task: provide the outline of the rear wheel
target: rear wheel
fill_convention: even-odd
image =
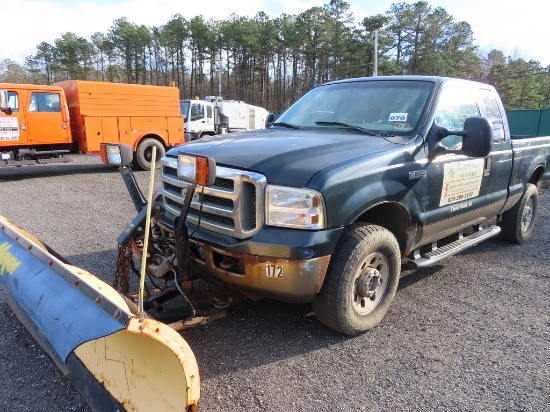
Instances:
[[[527,184],[525,191],[517,203],[510,209],[503,213],[501,221],[498,223],[501,228],[500,239],[514,243],[521,244],[530,238],[533,232],[538,215],[538,208],[539,200],[537,187],[533,184]]]
[[[343,236],[334,254],[321,291],[315,297],[312,305],[316,316],[322,323],[339,332],[351,336],[360,334],[376,326],[383,318],[387,312],[395,296],[399,280],[401,263],[399,246],[394,236],[386,229],[376,225],[356,224],[350,227]]]
[[[136,151],[135,156],[135,162],[137,166],[144,170],[150,170],[151,168],[152,157],[153,147],[156,147],[156,158],[155,160],[156,164],[155,168],[157,169],[160,168],[160,160],[165,154],[165,149],[163,144],[159,141],[153,138],[144,138],[139,144]]]

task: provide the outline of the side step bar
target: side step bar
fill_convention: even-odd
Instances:
[[[418,249],[414,251],[411,261],[413,266],[419,269],[431,266],[439,262],[444,259],[457,254],[469,248],[478,244],[483,241],[498,235],[502,229],[498,226],[492,226],[485,228],[481,228],[469,235],[462,237],[462,233],[459,234],[459,239],[439,248],[434,244],[431,251],[422,254]]]

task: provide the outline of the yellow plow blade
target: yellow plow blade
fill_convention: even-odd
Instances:
[[[86,271],[68,264],[37,239],[0,216],[0,280],[9,291],[7,302],[19,319],[48,353],[94,411],[197,411],[200,394],[200,377],[196,360],[188,344],[175,330],[157,320],[134,316],[125,301],[112,287]]]

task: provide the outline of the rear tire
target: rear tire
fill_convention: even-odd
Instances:
[[[156,156],[156,162],[155,169],[160,169],[160,160],[165,154],[165,148],[161,142],[153,138],[144,138],[139,144],[136,151],[135,156],[135,164],[140,168],[144,170],[151,170],[152,152],[154,145],[157,149]]]
[[[365,224],[354,224],[343,234],[330,263],[328,271],[321,290],[315,297],[312,304],[316,316],[325,325],[341,333],[352,336],[360,334],[378,325],[387,312],[395,296],[399,281],[401,266],[400,250],[397,241],[391,232],[380,226]]]
[[[538,210],[539,200],[537,187],[533,184],[529,183],[518,202],[510,209],[503,213],[501,220],[498,224],[501,228],[500,239],[511,243],[522,244],[530,238],[533,232],[538,215]]]

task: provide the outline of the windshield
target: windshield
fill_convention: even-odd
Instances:
[[[187,119],[189,111],[190,103],[189,101],[181,101],[180,104],[180,113],[184,118],[184,122],[187,122],[188,118]]]
[[[383,134],[409,134],[415,131],[424,112],[435,84],[427,81],[399,80],[377,80],[375,81],[355,81],[325,85],[313,89],[299,100],[280,116],[277,122],[300,127],[343,127],[360,128]]]

